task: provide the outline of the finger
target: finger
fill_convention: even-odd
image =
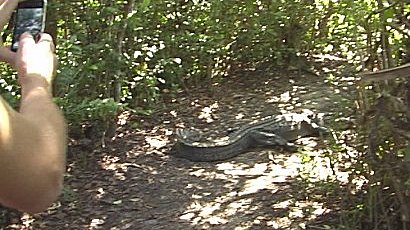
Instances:
[[[30,33],[26,32],[20,35],[18,47],[19,47],[17,52],[23,54],[27,53],[35,43],[35,41],[33,37]]]
[[[45,33],[41,33],[39,36],[39,40],[37,42],[38,45],[47,47],[48,46],[53,53],[55,50],[55,48],[53,40],[51,36],[51,35]]]
[[[53,42],[53,39],[50,34],[45,33],[41,33],[39,34],[39,38],[38,42],[43,41]]]

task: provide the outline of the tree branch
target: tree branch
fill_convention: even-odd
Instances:
[[[362,76],[360,81],[363,82],[375,81],[390,80],[388,79],[403,78],[410,77],[410,62],[406,64],[392,68],[383,70],[376,72],[368,72],[360,74]]]

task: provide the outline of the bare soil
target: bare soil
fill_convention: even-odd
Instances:
[[[306,138],[303,149],[296,153],[286,152],[280,149],[257,149],[224,162],[197,163],[171,157],[167,154],[174,141],[173,131],[177,127],[194,127],[202,130],[211,136],[224,136],[227,129],[239,126],[253,119],[283,112],[309,109],[325,114],[325,124],[330,125],[335,117],[351,112],[351,99],[354,95],[354,86],[350,80],[326,81],[325,77],[304,74],[263,71],[244,74],[227,78],[221,83],[190,87],[184,92],[165,94],[162,108],[150,116],[123,116],[123,123],[115,138],[103,147],[89,141],[75,141],[69,148],[69,159],[64,191],[58,202],[46,212],[33,216],[6,209],[0,209],[0,229],[138,229],[142,230],[161,229],[323,229],[336,225],[344,204],[354,199],[340,180],[336,180],[336,174],[329,151],[329,140],[318,138]]]

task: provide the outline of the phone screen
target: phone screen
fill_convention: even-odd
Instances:
[[[11,50],[16,51],[18,48],[18,43],[20,35],[26,32],[30,32],[34,36],[44,31],[44,14],[45,12],[43,7],[34,6],[36,7],[18,8],[16,12],[16,19],[15,26],[13,34],[13,38]]]

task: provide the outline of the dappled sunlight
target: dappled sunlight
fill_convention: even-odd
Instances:
[[[238,113],[235,117],[236,120],[240,120],[244,118],[246,116],[242,113]]]
[[[74,185],[65,192],[63,205],[73,213],[79,211],[88,213],[86,219],[73,221],[82,223],[83,229],[102,229],[112,227],[111,229],[154,229],[158,226],[179,226],[183,229],[280,229],[302,229],[308,226],[308,222],[318,220],[335,211],[334,205],[326,202],[328,193],[322,186],[333,179],[348,181],[349,173],[338,169],[329,159],[330,152],[322,149],[325,144],[322,138],[302,138],[298,140],[299,150],[293,153],[274,148],[260,149],[245,153],[228,161],[197,163],[169,156],[169,149],[174,142],[176,127],[190,128],[194,126],[203,133],[214,132],[222,137],[228,133],[228,128],[236,128],[242,125],[270,115],[280,113],[287,114],[298,108],[299,113],[305,108],[298,102],[303,100],[300,94],[306,90],[303,86],[293,86],[284,90],[261,92],[255,91],[260,98],[254,101],[254,94],[248,97],[237,94],[237,103],[246,108],[249,104],[264,101],[279,104],[280,108],[257,110],[252,106],[251,110],[227,111],[226,101],[194,99],[183,101],[187,111],[170,108],[159,122],[155,116],[151,124],[145,116],[135,125],[131,123],[131,119],[125,114],[120,124],[133,127],[132,132],[120,132],[116,140],[118,144],[92,152],[97,163],[95,168],[86,173],[84,184]],[[335,137],[343,144],[342,137],[351,135],[347,131]],[[62,214],[63,218],[69,218],[68,214]],[[76,201],[81,196],[82,202]],[[317,101],[313,97],[311,102]]]
[[[291,95],[292,94],[288,91],[285,92],[280,95],[280,99],[279,102],[287,103],[288,102],[292,99]]]
[[[326,191],[321,186],[333,180],[347,180],[349,173],[338,170],[329,157],[332,153],[323,149],[324,145],[322,138],[301,138],[296,142],[300,147],[297,153],[285,152],[275,149],[256,149],[224,162],[215,162],[197,163],[171,157],[168,153],[170,145],[175,141],[174,127],[190,128],[193,126],[205,134],[214,131],[222,137],[218,140],[223,141],[227,132],[219,126],[237,128],[240,124],[278,113],[288,114],[295,109],[299,112],[306,111],[299,101],[303,101],[301,93],[309,94],[313,97],[311,103],[322,103],[318,99],[320,94],[307,92],[304,86],[292,86],[292,89],[259,94],[267,100],[279,105],[280,109],[267,109],[268,113],[261,111],[241,111],[224,114],[224,104],[219,100],[207,100],[195,99],[183,102],[189,105],[187,111],[192,118],[178,110],[170,109],[160,124],[142,126],[135,129],[133,133],[125,134],[119,139],[133,147],[124,152],[112,154],[118,148],[105,152],[99,160],[99,165],[107,175],[104,184],[87,189],[94,203],[115,209],[124,210],[123,216],[130,210],[137,210],[140,216],[121,217],[125,226],[136,226],[129,223],[137,223],[144,229],[150,229],[149,226],[161,223],[164,227],[169,221],[185,228],[266,229],[295,229],[302,228],[336,210],[333,204],[326,203]],[[107,215],[95,215],[87,221],[91,230],[110,225]],[[237,100],[245,106],[254,102],[252,97],[243,97],[239,95]],[[225,120],[234,121],[227,126]],[[213,142],[218,139],[211,136]]]
[[[120,162],[120,158],[115,156],[104,156],[100,163],[103,170],[104,169],[110,171],[112,171],[114,175],[113,176],[118,180],[124,180],[126,179],[124,171],[125,173],[126,169],[127,171],[128,165]]]
[[[104,224],[105,222],[105,220],[100,218],[96,218],[92,219],[89,225],[89,228],[87,229],[91,230],[94,229],[98,229],[99,227],[100,226]]]
[[[121,180],[125,180],[126,178],[125,173],[131,168],[135,168],[149,172],[154,175],[158,173],[155,167],[140,165],[135,163],[125,162],[121,161],[119,157],[115,156],[106,155],[101,159],[100,164],[102,169],[113,172],[116,179]]]
[[[283,113],[299,110],[303,108],[307,109],[311,109],[315,111],[322,110],[326,108],[328,109],[336,106],[336,102],[340,102],[344,98],[341,96],[350,90],[355,83],[353,77],[346,77],[338,86],[338,81],[334,80],[325,80],[324,83],[329,85],[333,85],[333,87],[323,87],[323,84],[307,84],[307,82],[292,79],[288,79],[289,85],[281,91],[279,91],[275,88],[269,89],[265,92],[265,102],[276,104],[282,114]]]
[[[0,229],[108,229],[112,230],[193,229],[261,230],[266,229],[294,230],[307,229],[407,229],[409,218],[408,165],[409,151],[407,130],[409,93],[408,72],[410,64],[387,78],[373,74],[358,76],[363,71],[388,68],[408,61],[409,0],[372,1],[368,0],[348,1],[327,0],[299,1],[134,1],[61,1],[46,20],[56,44],[56,53],[60,62],[53,90],[54,100],[65,116],[69,127],[69,142],[64,187],[60,199],[45,212],[33,215],[22,213],[10,215],[0,207]],[[4,62],[1,67],[0,94],[16,109],[21,98],[18,77]],[[275,116],[312,111],[315,115],[302,121],[295,115],[289,127],[275,120]],[[0,112],[0,138],[7,141],[11,135],[8,115]],[[6,44],[12,41],[14,23],[12,19],[2,37]],[[195,143],[185,149],[186,143]]]
[[[315,107],[324,100],[331,100],[323,96],[323,92],[319,91],[315,92],[308,91],[307,87],[295,84],[295,82],[291,80],[292,88],[290,91],[286,91],[279,94],[277,93],[272,95],[270,92],[266,93],[266,103],[277,103],[281,113],[286,113],[297,110],[303,108],[313,108]]]
[[[192,195],[192,202],[186,206],[186,210],[179,217],[181,220],[188,221],[193,225],[200,225],[209,224],[212,226],[222,225],[240,220],[241,226],[236,229],[251,229],[259,224],[264,223],[270,227],[279,228],[288,228],[295,225],[298,219],[311,220],[330,212],[332,209],[326,208],[324,204],[316,201],[307,199],[307,195],[300,194],[297,190],[291,189],[294,186],[300,186],[300,182],[298,178],[301,170],[305,170],[303,163],[303,158],[298,154],[294,155],[282,154],[265,150],[266,154],[270,156],[268,161],[260,161],[253,164],[242,163],[237,161],[222,162],[215,165],[215,171],[210,171],[203,168],[192,169],[190,175],[206,180],[224,180],[223,193],[214,194],[205,187],[195,187],[198,191]],[[323,166],[308,169],[315,172],[309,175],[319,180],[327,180],[327,176],[321,176],[327,172],[331,172],[327,163]],[[259,198],[268,201],[270,207],[255,218],[249,218],[245,216],[251,216],[268,207],[262,207]],[[268,210],[282,214],[275,217],[264,216],[262,213]],[[316,153],[307,153],[318,157],[327,158],[319,151]],[[311,151],[315,151],[312,146]]]
[[[208,123],[210,123],[214,121],[214,113],[213,115],[214,110],[218,109],[219,107],[219,106],[218,102],[214,102],[214,103],[208,106],[203,107],[201,112],[198,117],[200,120],[204,120]]]
[[[307,221],[312,221],[334,211],[333,205],[323,203],[323,196],[314,188],[321,183],[326,183],[330,180],[348,180],[349,172],[336,169],[327,150],[322,149],[324,143],[318,143],[318,139],[312,138],[300,138],[296,143],[302,146],[297,154],[281,153],[275,150],[264,150],[244,154],[247,161],[240,157],[229,161],[217,163],[213,166],[197,164],[191,166],[188,174],[202,182],[186,184],[185,189],[192,191],[183,211],[178,216],[179,220],[188,222],[193,226],[206,226],[213,227],[236,226],[236,229],[255,229],[264,227],[286,229],[306,226]],[[275,103],[279,109],[270,113],[269,115],[280,113],[287,114],[295,110],[307,112],[306,108],[313,108],[334,103],[320,88],[313,90],[304,85],[297,85],[296,81],[290,80],[292,85],[288,91],[280,91],[268,89],[263,94],[266,103]],[[220,117],[219,103],[213,101],[202,108],[199,119],[206,121],[215,121],[214,117]],[[267,115],[255,110],[252,115],[240,111],[230,119],[241,120],[250,116],[255,120]],[[244,98],[240,95],[235,95],[241,104],[247,104],[252,103],[252,98]],[[265,157],[255,159],[256,155]],[[315,197],[310,197],[313,193]],[[317,114],[321,117],[322,113]]]
[[[8,226],[9,228],[7,229],[31,229],[30,226],[35,222],[35,218],[33,216],[26,213],[25,213],[20,217],[21,225],[17,225],[12,224]]]
[[[130,145],[140,145],[142,144],[145,149],[144,151],[129,151],[126,153],[127,157],[133,158],[139,155],[154,154],[161,154],[161,150],[165,147],[172,141],[171,138],[174,132],[174,130],[166,128],[160,127],[153,127],[152,129],[146,130],[142,129],[137,131],[132,135],[138,135],[140,139],[134,140],[128,136],[124,136],[120,138],[124,138],[127,137],[126,143]]]
[[[145,140],[150,146],[151,148],[155,149],[159,149],[165,147],[168,143],[169,141],[162,138],[164,137],[146,137]]]
[[[130,111],[123,111],[122,113],[117,116],[117,124],[121,126],[122,126],[126,125],[129,121],[131,116],[132,115]]]

